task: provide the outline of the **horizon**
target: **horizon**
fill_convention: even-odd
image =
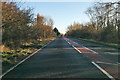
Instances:
[[[75,22],[77,22],[81,24],[82,24],[86,23],[90,21],[88,16],[85,13],[85,12],[89,7],[93,5],[94,2],[24,2],[26,3],[22,3],[21,2],[22,6],[21,8],[25,8],[29,7],[35,9],[33,10],[34,16],[35,19],[37,17],[37,13],[38,13],[42,16],[50,18],[52,18],[54,23],[53,25],[53,29],[55,26],[59,31],[61,33],[65,34],[67,30],[67,27]]]

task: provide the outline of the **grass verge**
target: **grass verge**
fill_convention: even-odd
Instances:
[[[3,51],[1,55],[2,55],[2,71],[3,73],[9,69],[11,69],[9,68],[13,66],[28,56],[34,52],[38,49],[40,48],[49,42],[55,39],[53,38],[49,38],[51,39],[46,39],[42,41],[34,42],[30,43],[32,44],[22,45],[19,50],[15,50]]]
[[[78,38],[81,40],[93,43],[100,44],[111,47],[116,48],[120,48],[120,44],[108,43],[100,41],[99,41],[88,39]]]

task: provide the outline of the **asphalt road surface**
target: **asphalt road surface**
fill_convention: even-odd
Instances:
[[[92,60],[93,58],[93,62],[94,61],[93,57],[92,59],[88,57],[82,53],[81,53],[74,48],[73,49],[73,45],[63,37],[59,37],[53,41],[48,45],[44,48],[38,52],[15,68],[7,73],[7,74],[3,76],[3,79],[8,78],[101,78],[101,80],[104,78],[107,79],[111,79],[108,76],[97,67],[93,64],[92,65]]]

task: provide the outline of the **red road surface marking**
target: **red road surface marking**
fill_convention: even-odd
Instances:
[[[84,47],[75,47],[75,45],[79,46],[79,44],[77,44],[77,43],[70,40],[66,38],[64,38],[67,42],[73,46],[78,52],[83,53],[84,53],[85,56],[91,60],[92,60],[92,64],[94,65],[99,69],[107,76],[112,80],[115,80],[112,76],[103,69],[97,64],[95,63],[100,61],[101,62],[107,62],[108,63],[109,61],[109,64],[112,63],[110,64],[114,63],[114,62],[110,60],[105,58],[102,56],[98,54],[94,51],[88,48],[83,46]]]
[[[82,47],[75,47],[78,49],[86,49],[88,48]]]
[[[63,38],[66,40],[79,51],[82,53],[84,53],[85,57],[86,56],[91,60],[95,62],[99,61],[104,62],[114,63],[114,62],[110,60],[105,58],[102,56],[98,54],[96,54],[96,52],[88,48],[83,46],[84,47],[79,47],[79,45],[79,44],[75,42],[68,39],[69,38]],[[78,47],[76,47],[74,46],[78,46]]]

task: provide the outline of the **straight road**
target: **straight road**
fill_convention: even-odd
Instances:
[[[107,76],[100,70],[94,65],[92,64],[90,59],[88,59],[85,55],[81,54],[76,50],[74,49],[72,45],[71,45],[66,41],[64,37],[60,37],[58,38],[50,43],[50,44],[38,52],[15,68],[9,72],[4,76],[3,75],[3,79],[10,78],[101,78],[99,79],[103,80],[103,77],[104,78],[109,80],[108,76]]]
[[[120,78],[119,76],[120,72],[119,68],[120,70],[120,61],[119,63],[120,54],[118,50],[118,48],[114,48],[107,46],[94,43],[88,42],[81,40],[80,40],[73,38],[68,38],[71,40],[76,43],[79,43],[77,44],[84,46],[82,47],[87,47],[88,49],[94,51],[89,53],[92,54],[90,53],[95,53],[96,52],[97,53],[96,57],[95,54],[94,56],[93,54],[94,58],[87,54],[89,52],[87,51],[88,52],[82,51],[83,54],[88,56],[89,59],[93,60],[106,71],[110,74],[115,78]],[[97,56],[98,54],[99,56],[98,58]]]

